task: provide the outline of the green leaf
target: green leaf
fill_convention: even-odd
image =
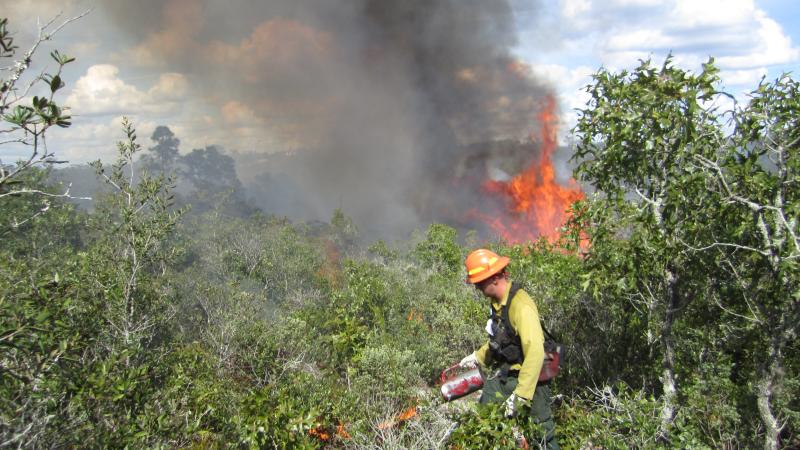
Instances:
[[[51,92],[54,92],[63,87],[64,85],[59,75],[55,75],[51,80],[50,82],[50,86]]]
[[[51,58],[55,60],[58,64],[62,66],[74,61],[76,59],[73,57],[69,57],[66,55],[61,54],[58,50],[54,50],[54,51],[50,53]]]

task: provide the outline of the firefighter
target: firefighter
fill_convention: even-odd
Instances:
[[[479,363],[491,370],[484,384],[479,403],[504,402],[506,416],[510,418],[520,413],[530,414],[534,422],[540,424],[545,429],[546,449],[560,449],[554,434],[555,425],[550,407],[551,399],[549,381],[538,382],[544,359],[544,337],[536,304],[529,295],[510,280],[506,267],[510,260],[487,249],[478,249],[469,254],[465,262],[468,275],[467,282],[473,284],[482,294],[490,299],[492,313],[487,326],[489,342],[459,362],[462,367],[471,367]],[[508,329],[505,323],[509,323],[512,329]]]

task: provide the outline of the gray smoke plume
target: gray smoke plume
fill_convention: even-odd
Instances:
[[[282,189],[261,189],[263,204],[280,204],[293,217],[327,219],[334,208],[341,207],[361,228],[382,237],[399,236],[433,221],[456,222],[466,209],[477,205],[481,198],[476,187],[463,185],[489,176],[506,177],[524,169],[536,151],[528,144],[520,144],[536,127],[536,116],[547,93],[509,53],[516,40],[513,12],[508,0],[288,0],[219,2],[208,0],[152,0],[135,2],[110,2],[104,11],[141,42],[137,53],[144,61],[187,74],[197,90],[212,101],[231,119],[247,117],[273,146],[238,150],[268,153],[283,150],[283,157],[265,157],[260,165],[250,160],[244,178],[281,180]],[[278,202],[269,199],[271,190],[282,197]]]

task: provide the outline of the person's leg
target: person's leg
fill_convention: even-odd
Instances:
[[[507,397],[511,394],[516,386],[516,378],[510,377],[503,379],[499,376],[494,374],[486,378],[483,387],[483,391],[479,401],[480,404],[495,403],[501,403],[505,401]],[[513,379],[513,383],[509,382]]]
[[[550,386],[546,384],[537,386],[531,403],[531,415],[535,423],[539,424],[544,428],[546,448],[550,450],[559,450],[560,447],[555,436],[555,423],[553,419],[551,407],[551,395]]]

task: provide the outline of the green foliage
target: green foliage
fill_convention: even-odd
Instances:
[[[71,118],[53,99],[54,94],[65,86],[61,78],[63,67],[74,60],[74,58],[68,58],[55,51],[50,55],[59,66],[55,74],[48,73],[41,75],[40,79],[45,82],[50,90],[50,95],[46,97],[33,96],[29,105],[16,105],[10,112],[3,115],[3,120],[32,135],[37,141],[42,138],[48,128],[54,125],[64,128],[71,126]],[[3,103],[2,111],[10,107],[10,101]]]
[[[419,258],[421,265],[449,279],[454,278],[463,271],[463,260],[464,256],[460,247],[457,242],[457,234],[456,230],[448,226],[440,224],[432,224],[428,229],[425,239],[417,245],[415,252],[416,257]]]
[[[23,257],[32,256],[38,261],[49,252],[69,244],[80,245],[83,217],[76,214],[72,205],[59,195],[64,185],[49,182],[51,171],[38,168],[31,168],[18,176],[17,182],[46,196],[33,202],[31,196],[23,194],[0,197],[0,202],[5,220],[0,223],[0,237],[4,240],[3,249]]]
[[[87,214],[66,204],[44,171],[27,168],[0,188],[4,217],[0,271],[0,445],[23,447],[198,448],[515,448],[518,430],[534,430],[527,442],[540,442],[540,431],[524,417],[505,420],[501,406],[443,405],[436,385],[439,373],[485,342],[486,299],[464,282],[463,259],[467,252],[454,228],[439,224],[395,247],[381,241],[363,249],[353,222],[337,209],[328,224],[293,224],[285,219],[246,214],[213,197],[239,189],[232,160],[214,147],[180,157],[178,139],[164,126],[156,130],[151,157],[142,160],[153,171],[137,173],[132,163],[140,152],[134,128],[128,122],[115,164],[93,166],[108,188]],[[677,69],[669,59],[659,69],[646,62],[630,73],[598,72],[578,128],[578,175],[599,190],[575,209],[570,241],[493,247],[512,260],[508,271],[535,299],[546,324],[568,349],[563,369],[552,385],[560,400],[554,408],[562,448],[747,448],[778,440],[785,447],[798,446],[800,356],[797,351],[798,297],[797,273],[798,85],[787,76],[758,87],[747,106],[732,112],[734,128],[726,128],[708,101],[716,95],[716,70],[710,62],[699,75]],[[56,124],[50,99],[36,98],[18,119],[39,128]],[[666,364],[677,388],[669,402],[674,414],[664,434]],[[0,19],[0,52],[12,53],[13,45]],[[190,217],[179,207],[193,197],[201,207]],[[782,427],[777,436],[763,424],[770,413]],[[53,92],[62,88],[58,73],[44,80]],[[4,195],[22,185],[49,199],[21,193]],[[575,245],[581,235],[591,240],[584,249]],[[397,416],[415,405],[417,417]],[[63,67],[71,58],[54,54]],[[167,177],[172,166],[179,178]]]
[[[747,386],[737,384],[732,378],[733,364],[724,358],[718,358],[721,360],[702,363],[697,368],[686,375],[685,401],[685,410],[679,418],[683,434],[694,437],[710,448],[730,448],[749,439],[747,435],[741,435],[738,425],[746,420],[753,421],[755,415],[740,410],[738,403],[749,397]]]
[[[30,435],[28,431],[42,432],[53,409],[63,406],[63,385],[65,378],[71,377],[80,370],[80,355],[85,346],[79,327],[84,324],[77,315],[80,309],[71,298],[75,291],[74,281],[58,273],[42,273],[47,269],[32,268],[32,273],[24,263],[12,262],[0,268],[0,359],[2,370],[0,378],[0,421],[3,425],[4,442],[15,443],[21,446],[35,441],[35,436]],[[22,278],[19,274],[27,274],[28,278]]]
[[[420,368],[414,350],[399,348],[395,345],[387,343],[369,344],[353,359],[354,365],[350,370],[349,376],[352,381],[352,387],[371,403],[379,403],[383,409],[388,405],[392,405],[399,409],[415,394],[414,389],[419,386],[424,384],[420,378]]]
[[[726,274],[736,288],[734,297],[722,299],[727,314],[740,329],[755,333],[749,347],[758,358],[751,378],[761,421],[765,428],[765,443],[776,448],[782,434],[787,436],[785,424],[794,424],[800,404],[783,396],[790,392],[798,374],[790,356],[796,347],[800,321],[800,279],[799,275],[800,241],[798,237],[798,209],[800,172],[798,162],[798,118],[800,114],[800,85],[784,74],[773,82],[762,82],[752,94],[752,101],[736,115],[736,128],[732,140],[736,146],[728,147],[715,161],[701,160],[701,164],[710,172],[710,189],[722,199],[719,206],[720,214],[734,219],[720,224],[722,238],[708,246],[721,262]]]
[[[574,158],[580,162],[576,171],[584,181],[589,181],[604,193],[618,201],[626,190],[639,190],[644,197],[651,198],[667,193],[671,183],[679,183],[683,181],[679,175],[688,175],[691,171],[690,154],[713,154],[721,140],[721,131],[715,114],[702,106],[702,102],[712,101],[717,94],[718,70],[713,64],[713,59],[704,65],[701,73],[694,75],[674,66],[669,56],[660,69],[653,67],[650,61],[645,61],[630,74],[626,70],[616,75],[603,69],[594,75],[594,83],[586,89],[591,97],[587,109],[582,110],[580,119],[575,131],[580,139]]]
[[[236,386],[225,382],[220,378],[216,358],[199,344],[194,343],[171,350],[160,363],[153,368],[152,380],[154,389],[153,396],[140,416],[147,419],[148,434],[155,436],[163,443],[186,445],[192,440],[216,438],[220,443],[232,434],[230,419],[236,413],[235,409],[238,399],[242,394]]]
[[[217,146],[208,146],[202,149],[194,149],[177,160],[177,172],[184,187],[192,187],[188,194],[195,212],[200,213],[213,209],[222,210],[232,216],[246,215],[252,212],[252,208],[245,202],[242,185],[237,175],[233,158],[225,154],[222,148]],[[170,158],[166,154],[158,159]],[[163,171],[170,167],[161,165]],[[160,147],[156,146],[153,151],[158,151]]]
[[[126,119],[122,121],[127,140],[118,144],[119,156],[108,175],[99,161],[92,164],[99,176],[114,189],[97,203],[97,213],[94,217],[94,224],[98,232],[93,236],[97,241],[88,257],[96,269],[90,274],[96,284],[104,287],[102,295],[104,301],[99,312],[109,325],[104,331],[110,334],[112,340],[124,346],[145,344],[153,338],[166,317],[168,304],[157,289],[158,275],[163,275],[166,267],[176,255],[176,249],[169,245],[167,240],[183,210],[173,210],[169,181],[160,176],[155,178],[143,173],[136,184],[132,167],[134,154],[140,150],[134,128]]]
[[[606,387],[584,396],[577,396],[559,407],[556,414],[560,444],[566,448],[580,448],[587,445],[597,448],[621,449],[634,448],[662,448],[657,439],[660,424],[659,401],[639,391],[633,391],[621,384],[615,389]]]
[[[344,248],[350,247],[355,244],[358,233],[357,228],[353,222],[352,219],[348,218],[340,208],[336,208],[334,211],[330,221],[334,239],[337,245]]]
[[[717,97],[717,71],[711,59],[697,75],[674,67],[670,56],[659,70],[647,60],[630,73],[613,74],[601,69],[594,77],[594,84],[586,88],[591,97],[575,128],[578,139],[575,157],[579,162],[576,172],[583,181],[589,182],[601,192],[579,210],[580,222],[592,224],[589,233],[591,249],[587,258],[587,272],[584,284],[602,304],[616,308],[610,318],[612,324],[619,316],[626,322],[618,335],[640,341],[632,348],[659,352],[661,372],[647,370],[653,359],[651,354],[623,352],[624,358],[612,360],[614,366],[626,362],[635,364],[631,375],[643,374],[642,385],[648,388],[661,387],[662,413],[661,435],[669,436],[676,415],[677,387],[675,368],[680,349],[676,330],[692,302],[703,294],[706,269],[704,254],[688,254],[686,242],[696,241],[708,208],[705,180],[693,161],[714,155],[724,141],[718,113],[702,105]],[[623,341],[612,347],[618,350]],[[633,330],[636,335],[623,330]]]
[[[343,268],[344,282],[343,290],[333,293],[328,311],[322,313],[328,316],[324,324],[333,353],[334,361],[341,366],[357,355],[364,347],[370,334],[385,331],[386,326],[388,299],[391,294],[389,285],[385,279],[379,276],[380,270],[377,266],[366,263],[358,263],[354,261],[346,261]]]
[[[544,431],[534,424],[529,414],[521,413],[511,419],[504,418],[504,407],[502,403],[496,404],[492,403],[483,405],[477,405],[476,409],[456,416],[457,426],[450,435],[447,442],[449,448],[461,448],[465,449],[478,448],[512,449],[520,448],[520,436],[524,436],[526,442],[533,445],[543,440]],[[529,430],[533,430],[535,434],[531,435]]]
[[[615,366],[628,361],[626,381],[650,389],[662,384],[662,435],[666,437],[674,418],[685,429],[695,427],[698,436],[714,435],[708,446],[742,439],[731,430],[742,423],[754,428],[754,410],[763,424],[766,446],[776,449],[782,432],[773,404],[780,399],[785,377],[785,351],[795,342],[800,305],[797,301],[797,251],[796,178],[797,131],[797,84],[787,76],[760,85],[747,106],[727,112],[733,119],[733,131],[723,125],[723,115],[714,108],[712,100],[723,93],[716,92],[717,70],[710,60],[697,75],[674,68],[669,58],[659,70],[646,62],[629,74],[600,71],[588,91],[592,97],[577,126],[578,175],[601,190],[580,209],[578,223],[587,224],[591,244],[583,288],[608,309],[609,329],[626,330],[609,346],[625,358],[613,360]],[[708,423],[687,421],[680,408],[691,408],[698,391],[719,398],[720,415]],[[732,398],[720,394],[723,388],[750,384],[750,394],[738,388]],[[653,363],[653,349],[661,353],[661,375]],[[701,378],[694,377],[698,367],[709,368]],[[736,372],[722,369],[735,364]],[[735,402],[735,410],[724,407]]]
[[[138,155],[138,165],[150,174],[168,176],[176,185],[176,205],[192,205],[191,213],[197,215],[212,211],[234,217],[251,215],[254,211],[245,199],[242,184],[238,177],[233,158],[225,153],[221,147],[212,145],[201,149],[195,149],[184,155],[180,155],[180,140],[167,126],[159,125],[154,131],[150,138],[154,145],[146,153]]]
[[[71,126],[71,118],[66,107],[58,103],[56,95],[65,85],[62,79],[64,67],[75,60],[54,50],[50,55],[57,65],[55,72],[44,72],[27,81],[24,73],[29,69],[37,49],[44,38],[46,26],[40,30],[40,38],[22,59],[8,65],[4,76],[0,80],[0,126],[3,136],[0,150],[12,150],[12,154],[26,154],[12,165],[0,161],[0,206],[4,211],[14,211],[14,215],[4,214],[0,224],[0,233],[4,234],[47,212],[55,199],[69,198],[69,188],[59,193],[53,192],[53,186],[47,191],[35,188],[41,185],[37,169],[64,162],[56,159],[54,154],[47,151],[45,139],[49,129],[54,126],[65,128]],[[15,58],[17,47],[14,43],[13,33],[8,27],[8,18],[0,18],[0,58]],[[36,204],[30,204],[26,215],[17,215],[26,208],[19,208],[20,202],[12,198],[20,196],[32,197],[37,200]],[[29,93],[37,90],[43,83],[49,92],[44,95],[30,97]],[[17,86],[24,83],[28,85],[21,89]]]
[[[379,240],[369,246],[368,251],[373,255],[380,257],[383,261],[387,263],[391,262],[396,261],[399,256],[399,252],[396,250],[389,247],[385,241]]]
[[[326,425],[341,423],[342,417],[336,417],[340,414],[351,414],[355,412],[343,410],[341,405],[347,404],[345,393],[341,388],[321,382],[310,374],[299,372],[268,388],[254,391],[244,400],[242,414],[238,417],[240,429],[240,443],[250,448],[319,448],[320,441],[311,430],[327,429]]]
[[[267,220],[257,217],[246,219],[222,218],[216,211],[197,219],[198,225],[190,228],[192,235],[190,252],[197,256],[197,265],[213,274],[215,281],[231,280],[245,285],[252,284],[257,293],[278,305],[285,303],[294,291],[315,288],[320,286],[320,273],[323,263],[323,255],[317,243],[305,240],[302,232],[293,226],[281,220]]]
[[[180,141],[168,127],[158,125],[151,136],[154,146],[148,149],[154,154],[153,160],[146,159],[144,164],[151,164],[154,169],[167,172],[174,168],[175,163],[179,158],[179,149]]]
[[[7,18],[0,18],[0,57],[8,57],[13,56],[14,52],[17,47],[13,43],[13,38],[7,28],[8,20]],[[2,91],[4,92],[7,89],[4,83]]]

